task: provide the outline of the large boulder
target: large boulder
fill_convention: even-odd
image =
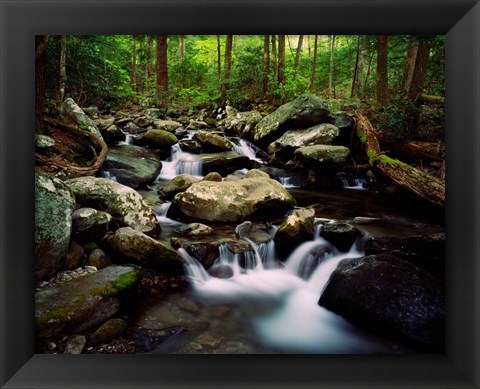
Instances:
[[[113,217],[109,213],[91,208],[79,208],[72,213],[72,235],[76,242],[96,242],[101,240],[105,236],[108,231],[109,224]]]
[[[154,148],[171,149],[169,148],[178,142],[178,140],[176,136],[170,132],[164,130],[156,129],[151,129],[153,130],[148,130],[145,134],[142,139],[142,143],[144,143]]]
[[[176,195],[166,216],[175,218],[185,216],[196,219],[223,222],[238,222],[250,217],[267,216],[271,218],[282,217],[284,213],[295,205],[295,200],[283,186],[273,179],[262,177],[246,178],[236,181],[227,181],[219,182],[203,181],[192,184],[185,192]]]
[[[262,117],[260,113],[256,111],[238,112],[233,112],[229,115],[227,110],[228,115],[225,121],[225,129],[233,132],[237,134],[242,137],[249,138],[252,136],[252,132],[255,127],[260,121]]]
[[[136,231],[129,227],[124,227],[117,230],[112,236],[108,238],[108,242],[112,250],[119,255],[129,260],[144,266],[160,270],[177,271],[182,268],[182,262],[180,257],[176,251],[139,231]]]
[[[217,172],[224,176],[233,172],[239,170],[246,168],[248,169],[252,167],[253,163],[249,158],[237,152],[233,151],[229,151],[225,152],[217,153],[200,154],[199,159],[202,163],[202,168],[203,174],[207,174],[211,172]]]
[[[129,187],[108,179],[88,176],[71,179],[64,182],[73,192],[78,203],[84,206],[90,207],[110,213],[116,222],[122,225],[131,227],[137,231],[156,234],[161,230],[155,215],[151,209],[144,201],[141,195],[133,189]]]
[[[179,174],[168,182],[168,183],[159,189],[159,193],[164,199],[171,200],[176,194],[184,191],[190,187],[194,183],[199,181],[201,179],[189,174]]]
[[[282,135],[285,131],[295,128],[304,128],[320,123],[331,122],[330,113],[327,103],[319,97],[309,93],[304,93],[294,100],[279,107],[277,110],[263,118],[256,126],[253,132],[253,139],[263,145],[267,145]]]
[[[130,145],[115,146],[110,148],[107,157],[102,166],[101,171],[108,171],[111,175],[115,177],[118,182],[133,188],[137,188],[142,187],[153,182],[159,174],[162,168],[162,163],[160,157],[152,150],[143,147]]]
[[[321,165],[329,165],[341,163],[345,162],[348,155],[349,155],[350,151],[347,147],[342,146],[320,145],[312,145],[310,146],[301,147],[295,150],[294,154],[297,160],[304,162],[308,165],[314,165],[312,166]]]
[[[162,130],[170,132],[174,132],[174,131],[182,126],[182,124],[178,122],[170,120],[155,120],[153,123],[154,128],[160,130]]]
[[[131,266],[110,266],[99,271],[40,291],[35,294],[35,325],[37,338],[43,339],[70,333],[81,332],[104,322],[118,312],[121,304],[119,295],[135,286],[139,279],[139,270]]]
[[[203,150],[206,152],[219,152],[228,151],[233,148],[233,144],[229,140],[222,136],[217,134],[211,133],[207,131],[199,131],[194,134],[193,139],[198,141],[202,146]]]
[[[270,144],[268,148],[268,153],[273,153],[281,150],[285,148],[289,148],[294,149],[305,146],[323,144],[331,144],[334,139],[339,135],[339,129],[334,125],[326,123],[322,123],[305,129],[297,130],[289,130],[283,134],[280,138]]]
[[[389,334],[396,333],[416,342],[429,346],[438,351],[442,350],[444,345],[445,293],[443,283],[418,267],[389,254],[383,254],[343,260],[332,274],[319,301],[320,305],[327,308],[351,321],[376,331]]]
[[[76,204],[75,198],[68,186],[60,180],[38,170],[35,173],[35,277],[39,280],[43,280],[52,276],[61,269],[66,259],[69,249],[72,227],[72,214],[75,208]]]
[[[78,106],[72,98],[67,98],[62,105],[62,112],[64,116],[68,118],[73,122],[77,124],[80,128],[91,133],[92,133],[102,139],[103,139],[102,135],[94,121]]]

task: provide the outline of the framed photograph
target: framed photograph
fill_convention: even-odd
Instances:
[[[1,0],[0,111],[0,227],[1,327],[0,382],[2,388],[134,387],[237,388],[354,388],[475,388],[479,387],[479,208],[480,6],[477,1],[280,1],[104,1],[20,2]],[[64,314],[61,303],[75,287],[62,289],[62,277],[90,276],[90,298]],[[249,190],[268,199],[247,211],[242,200],[234,211],[236,198]],[[38,214],[59,214],[58,227],[42,233]],[[283,231],[288,215],[305,218],[298,236]],[[181,173],[193,180],[186,188],[169,190],[166,184]],[[102,343],[102,324],[111,318],[109,331],[129,333]],[[97,181],[117,196],[89,199]],[[132,284],[145,302],[136,310],[126,290]],[[115,202],[126,192],[139,209],[125,210]],[[50,194],[52,187],[68,189],[57,206]],[[66,245],[57,246],[73,217],[73,232]],[[384,96],[394,77],[403,94]],[[206,192],[220,188],[226,192],[209,204]],[[436,177],[425,191],[416,184],[429,174]],[[51,74],[59,66],[59,80],[39,79],[39,74]],[[242,159],[238,164],[223,161],[221,151]],[[278,117],[297,104],[301,107],[287,119]],[[401,240],[416,234],[429,234],[427,240]],[[387,201],[400,198],[402,214]],[[135,328],[124,329],[131,315],[136,315]],[[95,214],[95,229],[82,220]],[[407,165],[392,157],[413,156]],[[38,264],[41,249],[50,260]],[[240,126],[231,120],[247,113]],[[378,241],[365,247],[365,235]],[[430,108],[418,113],[419,101]],[[202,240],[188,234],[212,235]],[[388,41],[390,74],[386,70]],[[423,60],[434,63],[426,72]],[[419,78],[425,87],[414,89]],[[59,111],[67,121],[56,121]],[[410,130],[422,127],[422,136]],[[45,187],[45,205],[39,189]],[[401,141],[407,133],[411,143]]]

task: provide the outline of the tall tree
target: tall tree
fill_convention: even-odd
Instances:
[[[331,34],[330,39],[330,59],[329,80],[329,98],[335,97],[335,92],[333,80],[334,66],[334,60],[335,44],[336,36]]]
[[[405,64],[404,76],[402,86],[402,91],[410,101],[415,102],[421,93],[429,58],[430,48],[430,44],[427,40],[411,40]]]
[[[220,37],[221,36],[217,35],[217,78],[218,86],[221,97],[221,104],[222,106],[225,102],[226,98],[225,93],[225,89],[223,88],[221,74],[221,48]]]
[[[303,41],[303,35],[299,35],[297,48],[296,53],[294,66],[294,70],[293,79],[296,80],[299,63],[302,49]]]
[[[314,42],[314,48],[312,66],[312,70],[309,88],[310,92],[312,92],[313,94],[315,81],[316,71],[317,54],[318,42],[318,35],[315,35]]]
[[[185,49],[186,51],[185,44],[185,36],[183,35],[179,35],[179,60],[182,61],[184,60],[185,56]]]
[[[228,35],[226,36],[225,55],[224,74],[225,82],[229,82],[230,76],[232,65],[232,53],[233,39],[233,35]]]
[[[263,86],[262,90],[263,96],[266,96],[268,91],[268,76],[270,69],[269,44],[270,35],[264,35],[264,41],[263,62],[263,69],[264,73],[263,76]]]
[[[283,102],[285,98],[285,35],[279,35],[278,38],[278,83],[281,87],[282,101]]]
[[[380,106],[384,106],[388,105],[388,35],[377,35],[377,61],[376,84],[376,95],[377,101]]]
[[[149,35],[148,37],[147,35],[147,40],[145,50],[145,57],[146,55],[145,65],[146,85],[148,85],[149,80],[153,73],[152,60],[153,62],[153,37]]]
[[[277,59],[276,40],[276,35],[274,34],[272,35],[271,35],[272,55],[273,78],[275,87],[277,86],[278,80],[278,64]]]
[[[158,101],[160,107],[167,108],[168,79],[168,68],[167,57],[168,43],[166,35],[157,35],[157,53],[156,70],[156,74]]]
[[[132,71],[132,78],[131,76],[132,89],[137,92],[137,70],[136,66],[137,62],[137,51],[136,38],[133,34],[132,37],[132,67],[131,65]]]
[[[59,87],[57,103],[57,108],[59,111],[63,102],[65,94],[66,76],[66,56],[67,42],[66,35],[60,35],[60,62],[59,71],[60,75],[59,82]]]
[[[46,55],[45,51],[48,41],[48,35],[36,35],[35,38],[35,129],[37,132],[41,132],[43,128],[43,113],[46,89],[45,65],[46,61]]]

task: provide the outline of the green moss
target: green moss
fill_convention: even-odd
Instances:
[[[120,276],[117,280],[112,283],[112,286],[108,293],[109,296],[116,295],[121,292],[130,288],[138,282],[140,276],[138,270],[133,270]]]
[[[368,156],[370,166],[373,166],[378,159],[377,153],[374,150],[370,149],[367,152],[367,158]]]
[[[408,165],[403,162],[396,159],[393,159],[391,158],[386,155],[382,155],[378,157],[378,158],[381,163],[391,165],[408,166]]]
[[[361,141],[362,144],[365,144],[367,140],[367,137],[365,132],[361,131],[357,128],[357,135]]]

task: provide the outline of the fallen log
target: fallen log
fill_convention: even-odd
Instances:
[[[439,142],[408,141],[403,141],[393,144],[392,151],[399,154],[401,158],[405,157],[409,161],[416,161],[420,160],[424,162],[442,162],[444,159],[445,145]]]
[[[430,104],[444,106],[445,104],[445,98],[441,96],[437,96],[431,95],[423,94],[420,96],[423,103]]]
[[[445,181],[433,176],[431,176],[403,162],[389,157],[382,152],[374,129],[367,117],[361,114],[357,114],[357,134],[365,148],[371,166],[376,168],[384,175],[390,178],[400,186],[408,190],[435,205],[445,207]]]
[[[42,166],[46,171],[53,172],[63,171],[73,177],[92,175],[101,167],[108,153],[108,147],[104,140],[92,133],[83,130],[76,125],[72,125],[49,117],[43,117],[44,124],[49,125],[49,130],[48,135],[55,139],[55,145],[48,156],[38,152],[35,153],[35,157],[36,165]],[[91,158],[87,159],[87,154],[91,154]]]

